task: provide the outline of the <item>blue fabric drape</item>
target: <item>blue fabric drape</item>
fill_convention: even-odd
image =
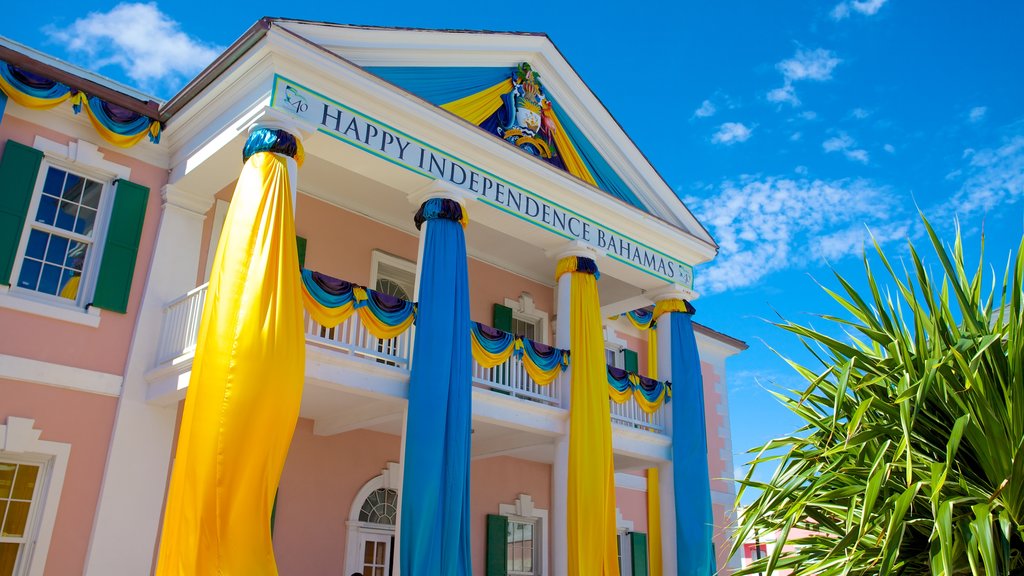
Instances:
[[[566,370],[568,366],[568,356],[564,351],[529,339],[523,338],[523,349],[515,351],[517,355],[525,354],[539,368],[544,371],[548,371],[552,370],[556,367],[560,366],[562,371]]]
[[[713,542],[713,523],[708,466],[703,386],[699,357],[690,314],[673,311],[670,315],[671,327],[671,348],[673,395],[672,409],[673,425],[672,437],[673,447],[673,466],[676,524],[676,544],[679,576],[712,576],[716,570]]]
[[[366,70],[438,106],[463,98],[489,88],[511,76],[512,68],[475,67],[365,67]]]
[[[3,91],[0,91],[0,123],[2,123],[3,118],[8,97]]]
[[[562,107],[548,95],[552,103],[552,108],[587,167],[601,189],[643,211],[648,212],[648,210],[621,178],[576,125]]]
[[[353,290],[354,285],[345,281],[331,278],[307,269],[302,269],[301,275],[304,286],[308,293],[320,304],[329,308],[335,308],[343,306],[349,303],[354,299]]]
[[[471,356],[468,282],[464,231],[460,221],[445,218],[445,210],[426,205],[442,200],[430,199],[420,213],[439,215],[426,225],[419,293],[420,311],[418,319],[409,389],[401,517],[400,563],[402,576],[467,576],[471,575],[469,466],[470,462]]]

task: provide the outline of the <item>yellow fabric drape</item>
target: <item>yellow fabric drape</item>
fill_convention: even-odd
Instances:
[[[319,302],[304,288],[302,291],[302,299],[304,307],[314,321],[326,328],[332,328],[346,321],[355,311],[354,300],[342,306],[336,307],[331,307],[325,306]]]
[[[129,148],[135,145],[143,139],[151,134],[155,137],[160,131],[160,125],[157,121],[151,124],[149,129],[133,135],[126,135],[118,134],[110,130],[96,117],[88,103],[88,96],[82,92],[78,92],[72,96],[72,103],[79,106],[84,109],[94,128],[101,137],[109,143],[122,148]]]
[[[652,322],[656,322],[661,315],[671,312],[688,312],[687,304],[684,300],[676,299],[665,299],[657,302],[654,309]]]
[[[515,341],[513,345],[507,347],[504,351],[497,353],[492,353],[486,350],[479,342],[475,335],[471,333],[471,345],[473,357],[482,368],[488,369],[502,364],[509,360],[517,346],[521,345],[520,341]]]
[[[546,371],[539,367],[530,359],[528,355],[524,354],[523,359],[523,365],[527,373],[530,377],[537,385],[542,387],[551,384],[563,370],[560,366],[550,370]]]
[[[586,166],[575,147],[562,126],[553,110],[545,109],[543,114],[551,120],[555,127],[554,133],[552,135],[554,142],[566,168],[570,173],[593,186],[597,187],[596,181]]]
[[[0,91],[2,91],[13,101],[27,108],[41,110],[52,109],[71,98],[71,93],[69,92],[58,98],[48,99],[38,98],[25,93],[12,86],[0,75]]]
[[[619,576],[617,553],[614,475],[611,438],[611,424],[602,326],[596,279],[593,274],[578,272],[571,272],[570,337],[572,356],[567,517],[568,557],[568,574],[575,576]],[[562,264],[570,257],[559,263],[558,270],[575,269],[575,265]]]
[[[264,151],[250,157],[241,172],[216,252],[187,395],[167,501],[156,576],[272,576],[277,574],[270,532],[271,509],[299,412],[304,376],[304,352],[302,299],[288,171],[285,159]]]
[[[503,104],[502,96],[511,91],[513,87],[512,80],[508,78],[489,88],[454,101],[442,105],[441,107],[475,125],[479,125],[496,112]]]
[[[648,552],[649,576],[662,576],[663,571],[662,562],[662,542],[660,508],[660,498],[659,485],[660,481],[658,468],[647,468],[647,502],[648,524]]]

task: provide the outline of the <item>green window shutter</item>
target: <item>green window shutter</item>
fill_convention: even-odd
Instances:
[[[632,563],[632,572],[633,576],[648,576],[648,560],[647,537],[645,533],[633,532],[629,533]]]
[[[124,180],[119,180],[116,185],[114,200],[92,305],[104,309],[121,313],[126,313],[149,193],[147,187]]]
[[[512,309],[508,307],[495,303],[493,307],[493,327],[506,332],[512,332]]]
[[[638,373],[638,356],[637,352],[627,349],[623,349],[624,366],[625,370],[629,372]]]
[[[0,284],[10,285],[10,278],[35,185],[43,155],[43,152],[8,139],[0,164]]]
[[[507,576],[507,557],[508,523],[506,516],[487,514],[486,534],[485,576]]]
[[[304,269],[305,265],[306,252],[307,244],[307,239],[300,236],[296,236],[296,241],[298,253],[299,267]]]

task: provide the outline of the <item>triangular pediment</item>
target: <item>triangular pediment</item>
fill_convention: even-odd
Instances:
[[[553,169],[564,171],[625,204],[656,217],[692,235],[696,240],[714,247],[714,241],[671,189],[545,35],[536,34],[359,27],[315,22],[274,19],[273,24],[284,28],[308,41],[351,62],[383,80],[453,114],[521,150],[541,159]]]

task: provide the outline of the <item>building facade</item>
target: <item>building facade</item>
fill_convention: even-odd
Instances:
[[[171,100],[163,102],[6,40],[0,44],[2,65],[0,139],[0,575],[127,575],[152,573],[176,441],[216,246],[239,173],[243,144],[253,126],[284,127],[301,139],[306,160],[298,171],[295,222],[302,267],[364,287],[385,302],[416,301],[420,239],[412,217],[424,198],[442,193],[466,206],[470,315],[486,333],[512,333],[540,352],[568,348],[569,310],[554,275],[563,254],[585,255],[596,260],[610,381],[628,382],[626,396],[610,401],[622,574],[648,574],[650,504],[659,509],[663,573],[676,573],[671,496],[651,499],[647,470],[672,468],[672,423],[664,398],[643,403],[638,382],[657,387],[652,371],[666,372],[665,346],[650,348],[649,309],[667,297],[693,300],[692,267],[712,260],[718,247],[544,35],[369,28],[264,18]],[[273,520],[275,553],[281,574],[392,574],[402,483],[403,435],[414,327],[392,338],[376,338],[360,313],[333,327],[306,320],[306,382],[299,419],[279,486]],[[472,385],[471,527],[474,574],[565,575],[565,488],[570,364],[545,385],[528,370],[523,354],[513,354],[494,367],[474,359]],[[708,458],[718,566],[726,567],[734,495],[724,361],[746,345],[698,324]],[[511,82],[498,111],[477,119],[456,104],[485,90],[494,78]]]

